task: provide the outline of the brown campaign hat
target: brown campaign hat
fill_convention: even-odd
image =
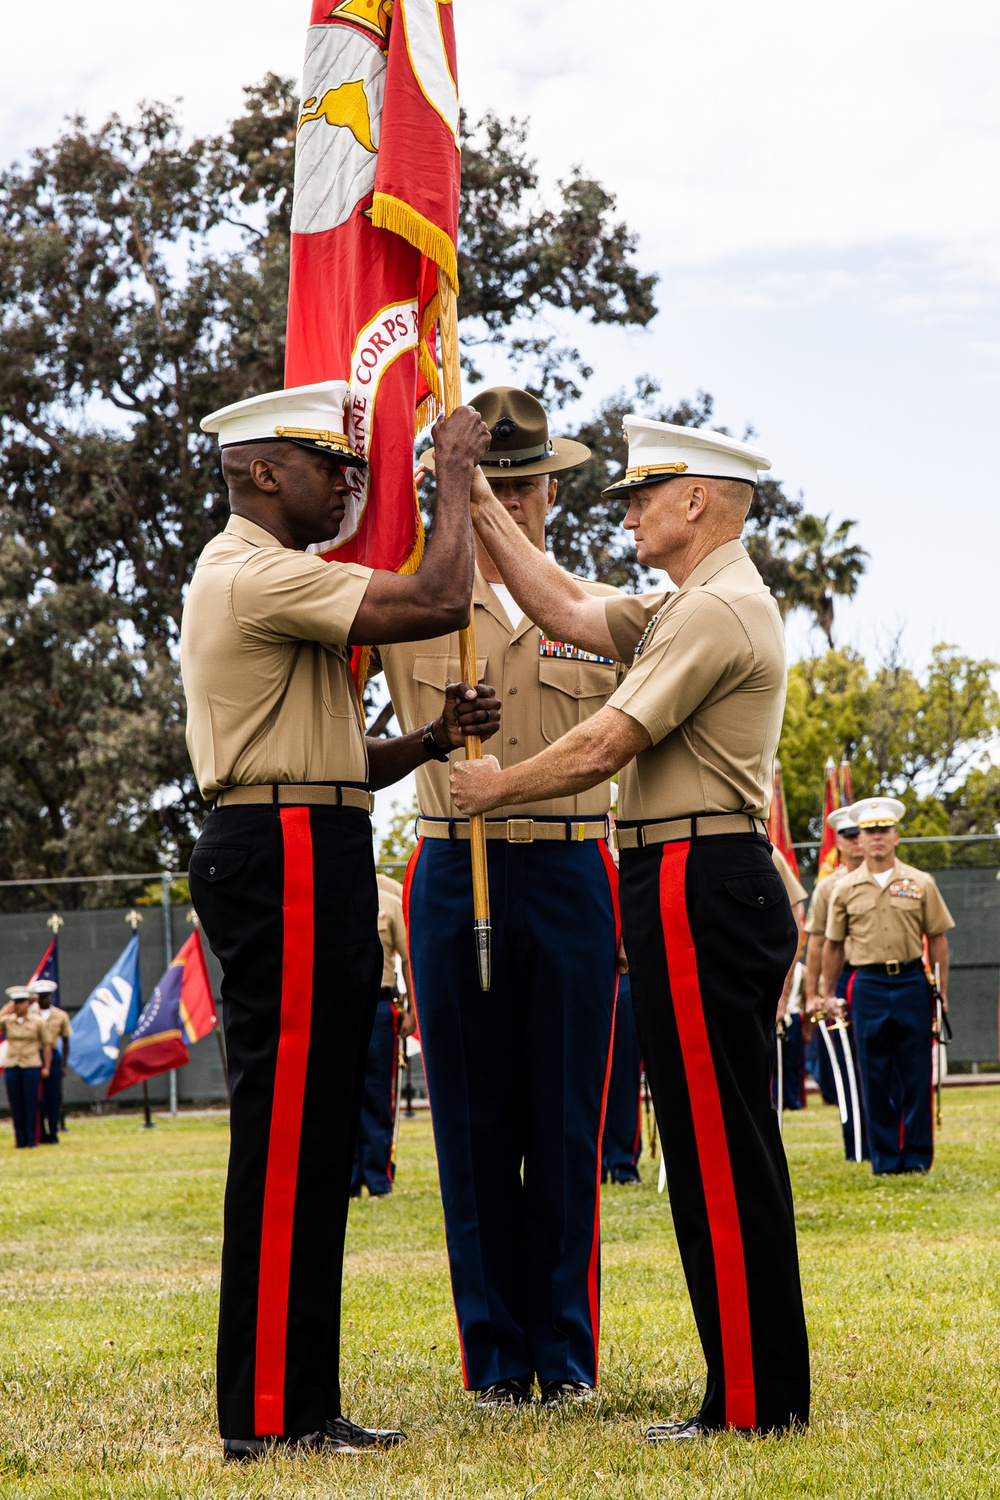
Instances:
[[[559,472],[580,466],[591,458],[590,450],[583,444],[569,438],[550,438],[546,412],[541,403],[527,392],[512,387],[499,387],[481,391],[467,403],[479,412],[491,431],[491,445],[480,466],[487,478],[507,475],[528,477]],[[420,455],[420,461],[434,472],[434,448]]]

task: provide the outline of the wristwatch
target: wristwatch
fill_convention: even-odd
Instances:
[[[429,759],[433,759],[442,762],[447,762],[449,758],[449,753],[441,750],[433,736],[433,723],[426,725],[422,733],[422,746]]]

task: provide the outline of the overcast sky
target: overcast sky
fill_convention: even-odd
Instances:
[[[673,400],[701,388],[714,394],[718,418],[738,433],[751,422],[778,475],[816,511],[854,519],[873,560],[856,604],[838,608],[838,638],[866,649],[898,630],[915,666],[940,639],[978,655],[999,656],[997,579],[1000,419],[1000,7],[978,0],[947,6],[916,0],[843,0],[835,8],[787,0],[718,0],[710,5],[626,6],[592,0],[455,0],[462,99],[473,118],[486,108],[531,116],[533,149],[548,182],[577,162],[617,193],[620,210],[640,238],[639,260],[661,275],[658,318],[644,331],[587,330],[581,337],[596,372],[585,406],[649,371]],[[246,0],[240,5],[174,0],[168,7],[142,7],[117,0],[50,0],[44,11],[5,5],[0,161],[9,162],[53,138],[65,113],[80,111],[94,122],[143,98],[184,99],[184,120],[195,131],[218,129],[240,107],[241,87],[271,70],[299,74],[309,0]],[[808,630],[792,628],[793,649],[808,647]]]

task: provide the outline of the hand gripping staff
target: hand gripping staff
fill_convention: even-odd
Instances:
[[[472,860],[474,927],[480,985],[484,992],[489,990],[491,975],[491,931],[484,815],[478,814],[470,816],[470,847]],[[440,345],[446,416],[462,402],[458,343],[456,294],[445,272],[438,268]],[[463,680],[473,685],[478,683],[474,614],[470,614],[470,625],[460,632],[461,669]],[[481,741],[477,735],[465,738],[465,758],[473,760],[481,759]]]

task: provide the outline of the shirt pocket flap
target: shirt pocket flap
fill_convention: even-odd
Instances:
[[[217,882],[238,873],[246,861],[249,852],[246,848],[218,845],[207,845],[202,847],[197,843],[191,855],[190,873],[206,881]]]
[[[461,658],[425,655],[416,655],[413,660],[412,677],[414,681],[436,689],[443,693],[449,682],[462,682]],[[487,658],[477,658],[477,684],[484,680],[487,664]]]
[[[725,880],[725,885],[728,893],[741,904],[763,910],[774,906],[786,897],[785,888],[780,876],[776,872],[772,875],[765,873],[732,877]]]
[[[614,665],[561,658],[540,658],[539,663],[539,682],[545,686],[554,688],[574,698],[609,697],[616,690],[617,676]]]

